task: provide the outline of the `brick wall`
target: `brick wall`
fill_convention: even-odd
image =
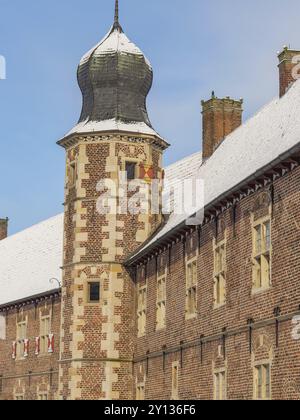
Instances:
[[[122,264],[129,254],[138,248],[158,226],[161,219],[150,214],[140,215],[120,214],[112,209],[106,214],[100,214],[97,205],[100,195],[106,189],[99,191],[98,182],[106,179],[115,181],[118,187],[120,172],[124,170],[126,161],[135,162],[137,166],[144,165],[151,168],[155,178],[162,178],[161,159],[162,150],[152,144],[153,140],[146,137],[136,138],[116,135],[108,136],[91,136],[87,138],[74,138],[74,144],[67,147],[67,177],[66,181],[64,263],[63,274],[62,301],[63,308],[62,315],[60,381],[59,389],[60,399],[129,399],[133,397],[132,366],[134,347],[134,326],[135,318],[134,309],[135,291],[133,281]],[[100,302],[92,305],[87,302],[87,284],[92,280],[99,281],[101,285]],[[71,162],[75,162],[76,170],[75,183],[71,184],[70,169]],[[111,194],[118,197],[120,192],[116,191]]]
[[[5,316],[6,322],[6,340],[0,340],[0,381],[2,375],[2,392],[0,392],[0,400],[11,400],[15,399],[16,395],[21,395],[28,400],[36,400],[41,393],[46,393],[49,400],[57,399],[58,382],[59,338],[60,332],[60,298],[55,298],[55,301],[42,301],[35,306],[31,305],[21,307],[9,310],[0,314],[0,316]],[[40,313],[47,314],[51,314],[51,331],[54,335],[54,352],[50,354],[43,354],[35,355],[35,338],[40,336]],[[16,340],[17,334],[17,323],[22,317],[27,318],[27,337],[29,340],[29,354],[27,358],[22,358],[12,359],[12,343]]]
[[[52,329],[55,336],[55,351],[53,355],[34,356],[34,338],[39,335],[39,310],[51,310],[51,302],[40,302],[37,307],[25,306],[17,311],[11,308],[6,316],[6,340],[0,340],[0,374],[3,378],[0,399],[12,399],[21,394],[27,399],[36,399],[40,392],[48,392],[49,399],[67,398],[88,399],[114,398],[129,399],[135,396],[136,385],[144,382],[146,399],[171,399],[172,363],[179,362],[179,399],[212,399],[214,395],[214,372],[223,368],[227,373],[227,399],[253,399],[253,370],[256,363],[268,361],[271,365],[271,386],[273,399],[300,399],[300,342],[292,338],[292,317],[300,313],[299,259],[300,222],[298,208],[299,198],[300,167],[274,182],[272,192],[267,188],[245,198],[237,205],[235,219],[231,208],[219,218],[218,229],[214,220],[202,228],[200,240],[196,233],[192,233],[193,241],[187,236],[184,245],[181,237],[171,247],[171,263],[168,267],[167,284],[167,321],[165,330],[156,331],[156,268],[163,270],[153,257],[149,259],[146,272],[142,265],[137,271],[136,284],[147,284],[147,319],[145,336],[137,339],[136,294],[135,279],[122,269],[121,264],[102,263],[98,265],[83,264],[65,269],[63,326],[60,330],[60,302],[56,300],[53,305]],[[252,294],[252,215],[263,217],[272,206],[272,263],[271,288],[260,293]],[[227,266],[226,283],[226,305],[213,310],[213,242],[218,231],[218,241],[223,239],[226,231]],[[185,320],[185,260],[197,256],[198,281],[197,294],[197,316],[193,319]],[[16,337],[16,321],[21,315],[28,318],[29,357],[24,360],[11,360],[11,346]],[[84,306],[81,293],[86,279],[101,279],[102,295],[101,304],[96,307]],[[70,235],[75,250],[77,230],[70,224]],[[62,362],[59,369],[58,336],[61,336]],[[274,310],[279,307],[281,312],[276,321]],[[116,359],[108,363],[107,358],[115,353]],[[167,265],[170,257],[166,250],[164,260]],[[66,226],[75,218],[66,216]],[[134,356],[134,375],[131,361]],[[69,253],[65,246],[65,259]]]
[[[252,294],[252,240],[251,215],[254,211],[263,214],[265,202],[262,191],[242,200],[237,207],[235,226],[233,225],[232,210],[228,210],[223,216],[223,222],[227,231],[227,301],[226,306],[213,310],[213,240],[216,234],[215,221],[208,224],[202,229],[200,251],[198,257],[198,316],[191,320],[185,320],[185,279],[183,247],[182,241],[173,244],[170,271],[167,280],[167,325],[164,331],[155,332],[156,282],[155,258],[150,261],[147,268],[147,315],[146,336],[136,340],[135,383],[141,382],[147,370],[146,381],[146,399],[171,398],[171,366],[174,361],[179,361],[181,365],[179,373],[179,398],[184,399],[212,399],[214,395],[213,390],[213,371],[218,368],[227,368],[227,395],[229,399],[253,399],[253,365],[261,360],[270,360],[272,367],[272,398],[277,399],[300,399],[300,341],[295,341],[292,337],[293,326],[291,318],[299,312],[300,295],[299,276],[300,264],[299,260],[300,220],[298,211],[300,172],[299,168],[282,178],[274,182],[274,202],[272,218],[272,285],[270,289],[260,293]],[[277,306],[281,309],[277,339],[274,310]],[[252,334],[246,321],[250,319],[254,320]],[[137,282],[145,282],[141,277]],[[225,359],[223,346],[225,339]],[[164,346],[165,358],[161,350]],[[219,345],[222,349],[220,357]]]
[[[232,99],[228,97],[221,99],[216,97],[213,92],[212,98],[207,101],[202,101],[203,129],[203,158],[206,159],[212,155],[216,148],[225,138],[227,136],[242,124],[242,106],[243,102],[242,100],[238,101]]]

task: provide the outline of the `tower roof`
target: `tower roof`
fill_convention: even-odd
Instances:
[[[83,97],[82,110],[78,124],[69,134],[76,132],[105,131],[116,130],[158,135],[153,129],[149,119],[146,104],[146,98],[152,86],[153,76],[153,71],[150,63],[139,48],[129,40],[123,31],[119,21],[119,2],[116,0],[114,23],[105,37],[81,59],[78,69],[78,81]]]

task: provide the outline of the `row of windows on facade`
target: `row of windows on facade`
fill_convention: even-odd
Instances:
[[[51,315],[47,316],[40,317],[40,336],[36,337],[34,343],[35,351],[34,349],[35,355],[53,353],[54,351],[54,334],[51,333]],[[30,341],[27,337],[27,327],[28,321],[24,320],[17,323],[17,329],[16,340],[12,344],[12,359],[20,359],[28,357],[30,345]],[[100,300],[100,282],[95,282],[88,283],[88,294],[87,299],[88,303],[98,303]]]
[[[256,400],[271,400],[271,364],[258,364],[254,367],[253,376],[253,398]],[[227,369],[219,369],[213,372],[214,400],[227,400]],[[180,393],[180,365],[178,362],[174,362],[172,366],[172,376],[171,399],[178,400]],[[137,400],[145,400],[145,392],[146,382],[142,383],[138,383],[136,389],[136,394]]]
[[[253,293],[268,289],[271,283],[271,227],[270,216],[253,223],[253,254],[252,258],[253,274]],[[214,308],[216,309],[226,304],[226,236],[225,239],[219,242],[215,241],[213,249],[214,255],[214,272],[213,276],[214,298]],[[197,314],[197,285],[198,281],[197,268],[197,256],[186,262],[186,300],[185,309],[186,319],[194,318]],[[166,286],[167,278],[167,268],[164,275],[157,277],[156,323],[156,329],[159,330],[166,327],[166,318],[167,290]],[[145,335],[146,331],[147,297],[147,285],[140,285],[138,291],[138,308],[137,312],[138,324],[138,333],[139,337]]]
[[[51,333],[51,320],[50,316],[45,316],[40,318],[40,335],[34,339],[34,354],[37,356],[41,354],[49,354],[54,352],[54,334]],[[30,340],[27,337],[27,327],[28,323],[27,319],[17,323],[17,333],[16,340],[12,344],[12,360],[27,358],[29,356],[31,344]]]

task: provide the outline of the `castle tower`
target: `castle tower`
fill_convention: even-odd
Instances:
[[[153,74],[151,65],[140,50],[126,37],[119,23],[118,2],[116,0],[115,19],[112,28],[100,43],[82,58],[78,70],[78,81],[83,97],[83,105],[79,123],[59,143],[66,151],[65,209],[61,336],[60,349],[59,395],[60,399],[132,399],[134,386],[132,372],[134,341],[136,334],[135,286],[133,277],[128,274],[123,264],[127,257],[145,242],[161,223],[161,214],[127,212],[123,206],[124,190],[118,191],[125,171],[129,179],[141,179],[146,186],[152,178],[162,180],[162,152],[168,145],[152,128],[146,109],[146,98],[152,85]],[[109,211],[104,211],[103,193],[111,192],[107,202]],[[135,192],[129,192],[130,200]]]

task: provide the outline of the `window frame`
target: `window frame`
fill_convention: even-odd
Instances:
[[[160,331],[165,329],[166,327],[166,315],[167,301],[167,274],[165,270],[165,272],[162,276],[157,276],[156,293],[156,331]],[[162,296],[160,296],[159,282],[162,286]],[[162,312],[163,314],[163,323],[159,322],[162,318]]]
[[[185,271],[186,283],[186,288],[185,311],[185,320],[189,320],[197,317],[198,313],[198,295],[197,297],[198,289],[198,257],[196,256],[191,259],[186,261]],[[191,271],[189,270],[191,266]],[[191,272],[191,277],[190,275]],[[194,276],[195,273],[195,278]],[[193,307],[193,312],[192,310]]]
[[[270,214],[266,216],[252,221],[252,294],[255,294],[267,291],[272,287],[272,223],[271,216]],[[263,274],[267,272],[267,275]],[[267,232],[269,232],[267,236]]]
[[[124,157],[122,160],[121,167],[121,171],[126,173],[126,177],[127,176],[127,172],[126,167],[127,164],[135,164],[135,177],[136,178],[132,179],[127,178],[127,181],[130,182],[134,181],[139,179],[140,173],[139,165],[141,164],[140,159],[136,158],[134,158]]]
[[[38,400],[41,401],[47,401],[49,400],[49,396],[48,392],[39,392],[38,395]]]
[[[16,343],[17,347],[16,352],[16,360],[23,360],[25,359],[24,354],[24,345],[25,341],[27,338],[28,321],[28,317],[26,316],[23,320],[16,323]],[[25,325],[25,327],[24,331],[23,331],[19,329],[24,327]],[[23,336],[25,337],[21,337],[21,335]]]
[[[267,401],[272,400],[272,364],[270,360],[262,361],[255,363],[253,370],[253,399],[257,401]],[[259,372],[261,372],[261,384],[259,386]],[[261,386],[261,391],[261,396],[259,396],[259,387]],[[265,374],[268,368],[268,375]],[[269,388],[269,392],[267,392],[267,387]]]
[[[138,338],[144,337],[146,335],[147,313],[147,284],[142,284],[144,285],[138,285],[137,294],[137,320]],[[140,299],[141,294],[143,296],[142,303],[142,305],[140,305],[141,302]]]
[[[48,342],[49,336],[51,333],[51,327],[52,321],[51,312],[47,315],[42,315],[42,311],[40,311],[40,350],[39,355],[43,356],[48,355]],[[43,325],[46,320],[48,320],[48,332],[47,335],[43,329]]]
[[[139,401],[144,401],[145,399],[145,382],[139,382],[141,383],[137,383],[136,390],[136,400]]]
[[[73,160],[69,162],[68,167],[68,181],[67,183],[69,188],[72,188],[76,186],[77,178],[77,161],[75,160]]]
[[[226,368],[223,368],[219,369],[215,369],[213,373],[214,379],[214,400],[217,401],[226,401],[227,399],[227,370]],[[220,377],[222,377],[223,378],[222,387],[221,389]],[[222,391],[222,399],[221,396],[220,391]]]
[[[171,400],[179,400],[179,375],[180,365],[178,361],[172,363],[171,376]]]
[[[227,269],[227,249],[226,232],[225,237],[221,242],[214,239],[213,249],[214,259],[214,270],[213,277],[214,281],[213,286],[214,290],[213,297],[214,301],[213,306],[214,309],[217,309],[226,305],[227,301],[226,291]],[[222,283],[223,285],[223,294],[222,291]],[[222,253],[219,251],[222,250]]]
[[[102,296],[101,289],[101,281],[99,280],[87,280],[87,286],[86,301],[88,305],[92,306],[96,306],[100,304],[101,300],[101,294]],[[91,285],[93,285],[96,284],[99,286],[99,299],[97,300],[91,300]]]

